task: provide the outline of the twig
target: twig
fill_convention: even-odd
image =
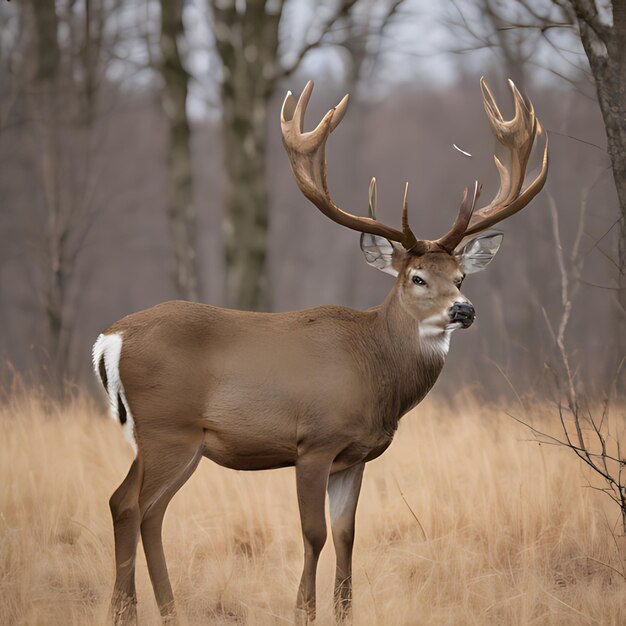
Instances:
[[[417,523],[423,535],[425,541],[428,541],[428,537],[418,517],[406,499],[397,479],[394,475],[394,479],[398,488],[400,494],[403,500],[413,517]]]
[[[547,591],[547,590],[543,589],[544,593],[564,606],[568,608],[577,614],[592,622],[597,623],[601,623],[595,619],[590,616],[583,613],[565,602]]]
[[[374,594],[373,593],[373,588],[368,574],[366,568],[364,568],[364,570],[365,576],[368,582],[368,585],[373,604],[375,616],[376,616],[376,623],[379,624],[381,623],[378,612],[378,609]]]

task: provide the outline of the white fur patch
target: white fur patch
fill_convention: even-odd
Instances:
[[[441,355],[445,357],[449,351],[451,334],[455,330],[461,327],[461,323],[448,323],[449,318],[447,310],[440,314],[436,314],[424,319],[420,322],[418,331],[420,343]]]
[[[331,522],[341,517],[349,505],[353,504],[356,495],[355,490],[355,484],[363,469],[361,465],[357,465],[338,473],[330,476],[328,485],[329,507]]]
[[[137,454],[137,446],[134,431],[134,420],[128,404],[119,372],[119,368],[122,346],[122,336],[120,332],[111,334],[100,334],[92,349],[92,362],[95,373],[100,378],[99,366],[101,358],[104,357],[111,416],[114,420],[119,421],[118,404],[118,393],[126,410],[126,421],[122,426],[123,434]]]

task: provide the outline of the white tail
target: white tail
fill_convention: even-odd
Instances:
[[[122,425],[124,436],[137,454],[137,445],[134,430],[134,420],[125,393],[119,370],[122,347],[122,334],[117,332],[112,334],[100,334],[92,349],[92,363],[95,372],[105,388],[109,399],[111,417]]]

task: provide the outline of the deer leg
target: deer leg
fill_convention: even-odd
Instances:
[[[141,513],[141,536],[149,573],[158,607],[164,622],[174,622],[176,618],[173,593],[169,579],[162,541],[162,524],[167,507],[175,494],[191,476],[197,467],[202,455],[203,448],[201,444],[192,449],[187,445],[174,445],[170,442],[151,451],[151,456],[147,458],[144,474],[144,478],[139,498]]]
[[[136,550],[138,541],[140,521],[140,511],[138,501],[142,478],[142,470],[141,461],[138,456],[133,462],[126,477],[110,498],[109,504],[113,521],[114,530],[116,575],[109,616],[111,622],[117,626],[136,624],[137,617],[136,608],[135,569]]]
[[[316,571],[320,553],[325,543],[327,534],[325,516],[325,496],[329,472],[332,460],[311,455],[304,455],[296,461],[296,473],[297,491],[304,545],[304,566],[297,598],[296,617],[296,624],[306,624],[315,620],[316,608]]]
[[[329,504],[333,541],[336,554],[336,575],[334,593],[334,600],[335,614],[337,621],[351,620],[352,598],[352,556],[355,527],[355,516],[363,475],[364,463],[330,475],[328,484]]]

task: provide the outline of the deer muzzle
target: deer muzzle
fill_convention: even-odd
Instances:
[[[459,323],[464,328],[468,328],[473,322],[475,318],[475,310],[472,304],[468,303],[456,303],[450,308],[449,312],[451,323]]]

